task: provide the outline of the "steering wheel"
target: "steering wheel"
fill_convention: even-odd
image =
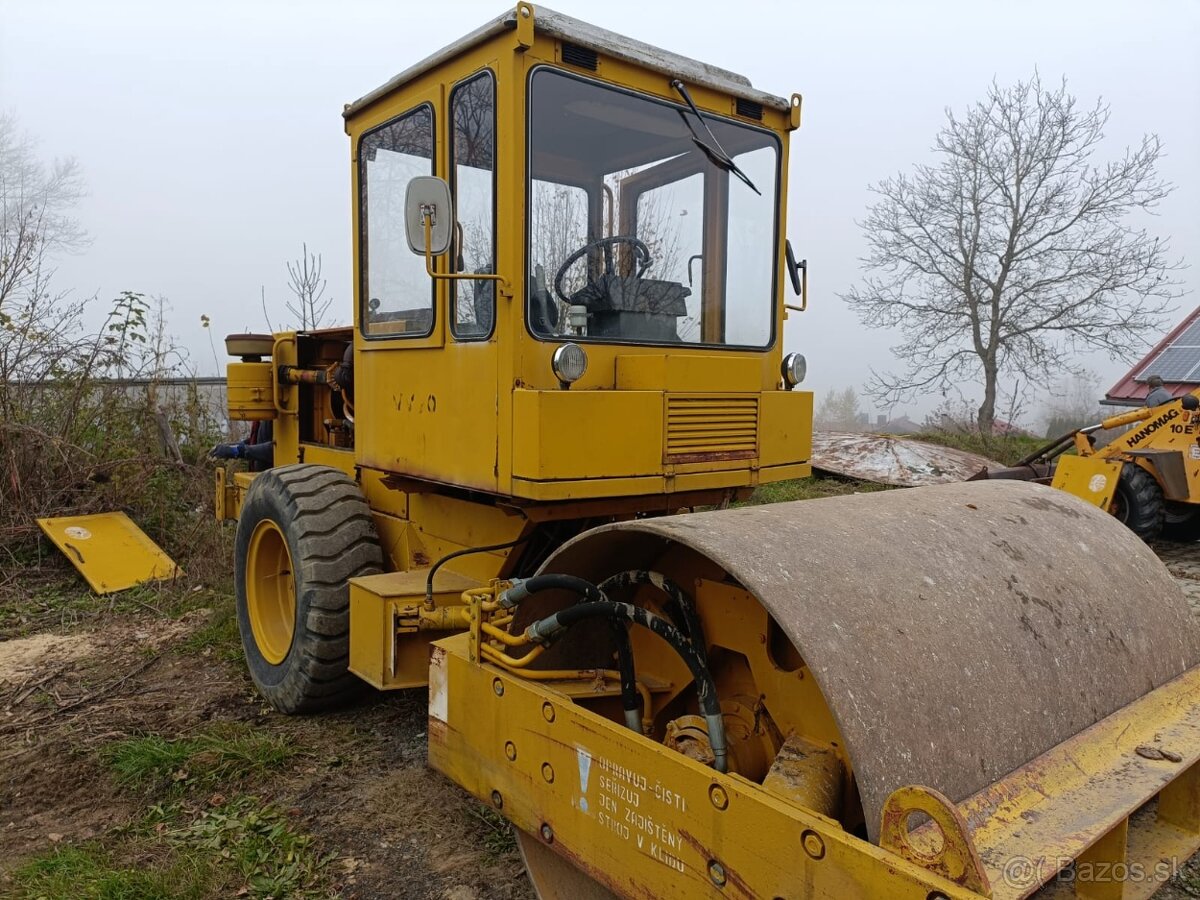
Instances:
[[[590,242],[570,255],[558,269],[553,282],[554,291],[561,300],[569,305],[571,301],[564,292],[562,283],[567,272],[574,263],[587,254],[595,250],[603,249],[605,257],[605,274],[614,275],[612,247],[616,244],[625,243],[632,245],[639,262],[639,266],[635,274],[640,278],[653,262],[648,246],[644,242],[632,235],[614,235]]]

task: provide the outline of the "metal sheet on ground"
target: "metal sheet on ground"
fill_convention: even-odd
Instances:
[[[168,580],[182,574],[182,570],[121,511],[88,515],[37,519],[38,524],[50,540],[60,549],[98,594],[114,593],[149,581]]]
[[[923,784],[959,801],[1200,662],[1200,631],[1177,584],[1147,546],[1112,517],[1060,491],[1024,482],[982,482],[787,503],[616,524],[594,530],[565,545],[543,568],[600,580],[617,569],[648,568],[683,547],[718,565],[757,597],[788,635],[816,678],[847,744],[863,802],[869,834],[876,841],[883,802],[898,787]]]
[[[972,453],[931,443],[885,435],[842,432],[813,432],[811,462],[814,469],[840,476],[895,486],[911,487],[964,481],[984,469],[1002,467],[1000,463]]]

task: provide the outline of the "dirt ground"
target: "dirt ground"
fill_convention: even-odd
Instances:
[[[128,830],[173,793],[147,792],[122,785],[104,760],[104,749],[139,735],[160,735],[172,741],[219,726],[239,726],[282,737],[291,755],[283,769],[239,781],[235,789],[286,811],[292,828],[314,836],[323,861],[319,894],[358,898],[430,898],[514,900],[532,895],[506,825],[425,765],[426,699],[422,691],[370,695],[346,711],[309,718],[284,718],[264,706],[236,660],[225,613],[201,607],[169,620],[153,613],[87,615],[63,633],[44,632],[0,642],[0,895],[35,896],[13,876],[25,862],[70,846],[111,844],[120,836],[128,856]],[[157,854],[149,842],[136,853]]]
[[[54,860],[64,847],[110,847],[128,869],[159,864],[164,857],[162,824],[140,831],[167,807],[193,815],[242,795],[284,811],[289,828],[313,837],[319,875],[307,896],[513,900],[533,896],[506,824],[425,765],[425,693],[370,694],[346,711],[309,718],[287,718],[270,711],[257,696],[240,664],[227,584],[188,583],[153,594],[142,592],[130,602],[99,604],[64,566],[47,562],[46,584],[27,608],[0,618],[0,896],[60,896],[30,888],[29,860]],[[135,786],[122,782],[111,760],[111,749],[150,734],[178,742],[218,727],[271,736],[288,749],[286,763],[205,787],[181,766],[163,784]],[[1176,545],[1159,548],[1200,617],[1200,551]],[[1161,895],[1171,898],[1200,897],[1200,875],[1192,865]],[[235,896],[271,896],[248,877]],[[161,896],[151,891],[118,896]]]

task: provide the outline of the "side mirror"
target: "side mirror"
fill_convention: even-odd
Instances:
[[[786,240],[786,261],[788,274],[795,294],[801,298],[800,306],[785,304],[787,308],[802,312],[807,309],[807,258],[797,262],[791,242]]]
[[[411,250],[418,255],[440,256],[448,252],[454,227],[454,216],[449,186],[445,180],[434,176],[416,176],[408,183],[405,201],[405,219],[407,240]]]
[[[1200,409],[1200,400],[1194,394],[1187,394],[1182,399],[1182,407],[1184,410],[1193,411]]]

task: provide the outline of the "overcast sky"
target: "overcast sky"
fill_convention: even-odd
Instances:
[[[264,327],[259,301],[260,285],[277,315],[288,298],[285,261],[298,257],[302,240],[322,254],[330,293],[348,321],[351,290],[348,140],[342,130],[341,108],[417,60],[505,10],[505,2],[216,2],[0,0],[0,108],[14,112],[48,157],[74,155],[83,165],[90,193],[79,214],[94,240],[86,252],[61,262],[56,287],[108,299],[125,289],[170,298],[172,329],[206,374],[216,368],[199,316],[211,316],[217,341],[227,332]],[[874,181],[927,160],[947,105],[960,110],[983,95],[992,78],[1009,83],[1039,70],[1047,82],[1067,75],[1072,92],[1088,103],[1101,96],[1112,105],[1108,154],[1155,131],[1166,145],[1161,174],[1178,186],[1154,224],[1183,258],[1200,259],[1200,2],[1121,2],[963,2],[959,0],[880,2],[690,4],[557,0],[554,9],[744,74],[763,91],[804,94],[804,125],[792,138],[788,233],[810,265],[811,310],[788,321],[784,345],[807,354],[812,389],[862,385],[868,364],[887,366],[893,335],[864,331],[836,296],[855,282],[864,245],[858,228]],[[1127,367],[1100,357],[1087,360],[1107,388]],[[1194,267],[1183,275],[1188,290],[1200,287],[1200,275]],[[1200,300],[1195,293],[1182,299],[1176,319]],[[937,397],[912,407],[929,409]]]

